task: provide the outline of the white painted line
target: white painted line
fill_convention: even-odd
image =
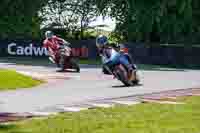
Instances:
[[[148,103],[152,103],[165,104],[184,104],[186,103],[176,102],[170,101],[166,101],[152,100],[147,100],[145,99],[141,101]]]
[[[140,104],[142,102],[138,101],[112,101],[115,103],[125,105],[133,105]]]
[[[35,77],[33,76],[40,77],[44,77],[44,75],[39,73],[33,72],[29,72],[21,71],[17,71],[17,72],[28,76],[32,76]]]
[[[186,103],[177,102],[165,101],[159,103],[164,104],[184,104]]]
[[[53,115],[57,115],[59,113],[53,112],[29,112],[33,115],[38,116],[46,116]]]
[[[90,105],[97,107],[105,108],[109,108],[114,106],[114,104],[106,104],[94,103],[90,103]]]
[[[81,79],[79,75],[67,75],[67,76],[64,74],[53,74],[41,73],[35,72],[21,71],[16,71],[19,73],[29,76],[41,78],[76,78],[74,79],[80,80]]]
[[[200,94],[190,94],[193,96],[200,96]]]
[[[59,109],[62,109],[67,112],[78,112],[84,110],[88,110],[88,108],[78,107],[63,107]]]

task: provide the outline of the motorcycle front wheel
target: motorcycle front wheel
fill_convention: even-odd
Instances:
[[[129,82],[127,79],[127,74],[125,74],[126,72],[125,73],[126,69],[121,65],[120,67],[116,67],[115,70],[116,77],[119,79],[117,80],[119,80],[126,86],[132,86],[132,82]]]
[[[61,69],[61,71],[64,71],[65,69],[65,55],[63,54],[62,53],[59,61],[59,65]]]
[[[76,70],[76,72],[80,72],[80,67],[76,60],[72,58],[71,57],[70,63],[71,61],[72,68]]]

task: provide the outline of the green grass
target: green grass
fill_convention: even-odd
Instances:
[[[152,104],[146,103],[133,106],[119,106],[108,109],[95,109],[86,111],[82,111],[77,113],[67,113],[61,114],[57,116],[53,116],[46,119],[38,119],[28,120],[12,124],[4,125],[0,125],[0,133],[200,133],[200,97],[192,97],[184,101],[187,103],[184,105],[170,105]]]
[[[32,79],[31,77],[27,76],[25,76],[14,71],[8,70],[6,70],[0,69],[0,91],[5,90],[14,90],[20,88],[28,88],[33,87],[38,85],[43,82],[41,81]]]
[[[100,59],[98,58],[96,59],[89,59],[91,60],[87,59],[79,59],[79,63],[82,64],[95,65],[101,65],[102,63]]]

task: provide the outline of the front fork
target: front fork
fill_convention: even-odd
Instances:
[[[65,66],[64,67],[65,63],[65,55],[61,54],[59,64],[62,70],[64,70]]]

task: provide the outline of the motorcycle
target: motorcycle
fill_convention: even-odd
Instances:
[[[63,71],[67,69],[74,69],[77,71],[75,72],[80,72],[80,68],[78,64],[75,59],[74,59],[72,55],[72,51],[70,47],[64,45],[60,45],[59,48],[58,53],[59,57],[55,59],[57,60],[55,62],[60,69],[61,67],[61,71]]]
[[[105,71],[111,75],[115,76],[113,77],[115,78],[122,82],[125,86],[131,86],[139,84],[140,81],[138,73],[137,66],[134,64],[132,59],[129,54],[121,53],[120,53],[121,55],[126,57],[126,58],[132,65],[133,70],[131,74],[131,78],[128,77],[129,73],[127,67],[122,64],[118,63],[112,66],[110,66],[104,65],[103,67],[104,71]]]

